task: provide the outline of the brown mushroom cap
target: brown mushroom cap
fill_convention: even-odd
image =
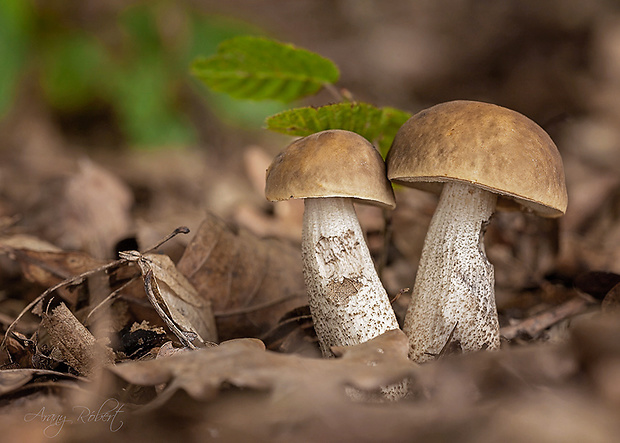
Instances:
[[[267,170],[265,194],[269,201],[280,201],[294,198],[349,197],[365,203],[391,208],[395,207],[394,193],[386,174],[385,162],[375,148],[363,137],[353,132],[341,130],[327,130],[296,140],[277,156]]]
[[[409,119],[398,131],[387,157],[388,177],[395,183],[440,193],[444,182],[455,180],[469,183],[498,194],[498,207],[515,206],[513,201],[545,217],[557,217],[564,214],[568,202],[562,161],[557,148],[547,133],[530,119],[517,112],[495,105],[471,101],[453,101],[434,106],[418,113]]]

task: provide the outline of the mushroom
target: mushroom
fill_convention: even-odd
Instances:
[[[333,356],[331,346],[347,346],[365,342],[389,330],[399,327],[387,294],[377,274],[353,205],[354,201],[392,209],[395,205],[393,190],[385,172],[385,163],[375,148],[359,134],[342,130],[327,130],[296,140],[277,156],[267,170],[265,194],[269,201],[278,201],[300,198],[304,199],[302,246],[303,269],[309,304],[322,353],[326,357]]]
[[[495,208],[520,208],[547,217],[559,217],[566,211],[567,197],[562,161],[556,146],[546,132],[531,120],[517,112],[492,104],[469,101],[453,101],[434,106],[411,117],[398,131],[386,159],[389,178],[395,183],[441,194],[425,240],[410,304],[407,311],[403,328],[409,339],[411,360],[424,362],[439,354],[448,343],[458,343],[464,352],[498,348],[500,343],[498,319],[494,293],[494,269],[486,256],[483,241],[485,228]]]

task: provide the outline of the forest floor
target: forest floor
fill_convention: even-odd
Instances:
[[[253,21],[279,37],[332,58],[342,69],[341,84],[363,100],[415,111],[442,101],[466,98],[497,103],[529,115],[550,133],[563,157],[570,203],[565,217],[550,220],[519,212],[497,212],[485,234],[486,252],[495,269],[502,347],[496,352],[449,353],[421,366],[408,361],[405,336],[398,330],[356,347],[339,349],[337,359],[321,359],[306,301],[300,256],[302,201],[268,203],[263,194],[265,169],[290,138],[224,123],[195,96],[191,106],[201,135],[195,145],[141,150],[123,141],[111,117],[66,115],[49,108],[26,77],[10,112],[0,122],[0,323],[3,341],[0,350],[0,422],[4,441],[172,441],[309,441],[612,442],[620,435],[620,95],[620,13],[605,2],[543,2],[508,2],[480,13],[474,2],[394,2],[388,8],[371,2],[294,2],[287,6],[258,9],[250,1],[204,2],[202,9]],[[357,206],[358,216],[400,323],[404,319],[427,227],[438,199],[434,195],[408,189],[396,189],[397,209],[388,215],[376,208]],[[199,300],[211,299],[219,344],[190,352],[150,303],[154,290],[172,293],[168,308],[185,312],[189,303],[196,319],[205,308]],[[352,400],[351,390],[372,392],[406,379],[410,395],[396,402]],[[172,260],[160,259],[148,250],[181,225],[190,228],[155,249]],[[118,259],[118,251],[142,251],[131,259]],[[329,99],[319,94],[310,105]]]

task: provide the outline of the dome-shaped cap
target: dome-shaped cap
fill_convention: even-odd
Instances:
[[[498,194],[498,207],[514,205],[514,201],[545,217],[556,217],[564,214],[567,204],[567,195],[562,161],[557,148],[547,133],[530,119],[517,112],[496,105],[470,101],[453,101],[434,106],[418,113],[409,119],[398,131],[387,157],[388,176],[393,182],[439,193],[444,182],[455,180],[469,183]]]
[[[395,207],[394,193],[386,174],[385,163],[375,148],[363,137],[353,132],[341,130],[327,130],[296,140],[277,156],[267,170],[265,194],[269,201],[280,201],[294,198],[349,197],[365,203],[391,208]]]

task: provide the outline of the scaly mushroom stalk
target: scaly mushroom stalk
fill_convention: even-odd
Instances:
[[[323,356],[334,356],[329,347],[353,345],[367,341],[389,330],[398,328],[398,324],[386,292],[376,273],[365,239],[350,198],[332,197],[328,198],[306,198],[303,223],[302,248],[305,281],[307,289],[309,303]]]
[[[412,300],[405,318],[404,331],[410,338],[410,358],[417,362],[423,362],[438,354],[449,341],[458,342],[463,351],[472,351],[485,348],[494,349],[499,347],[499,327],[494,292],[494,270],[485,253],[483,242],[484,229],[496,206],[497,196],[480,188],[457,182],[448,182],[444,186],[437,208],[430,224],[424,244],[412,296]]]

